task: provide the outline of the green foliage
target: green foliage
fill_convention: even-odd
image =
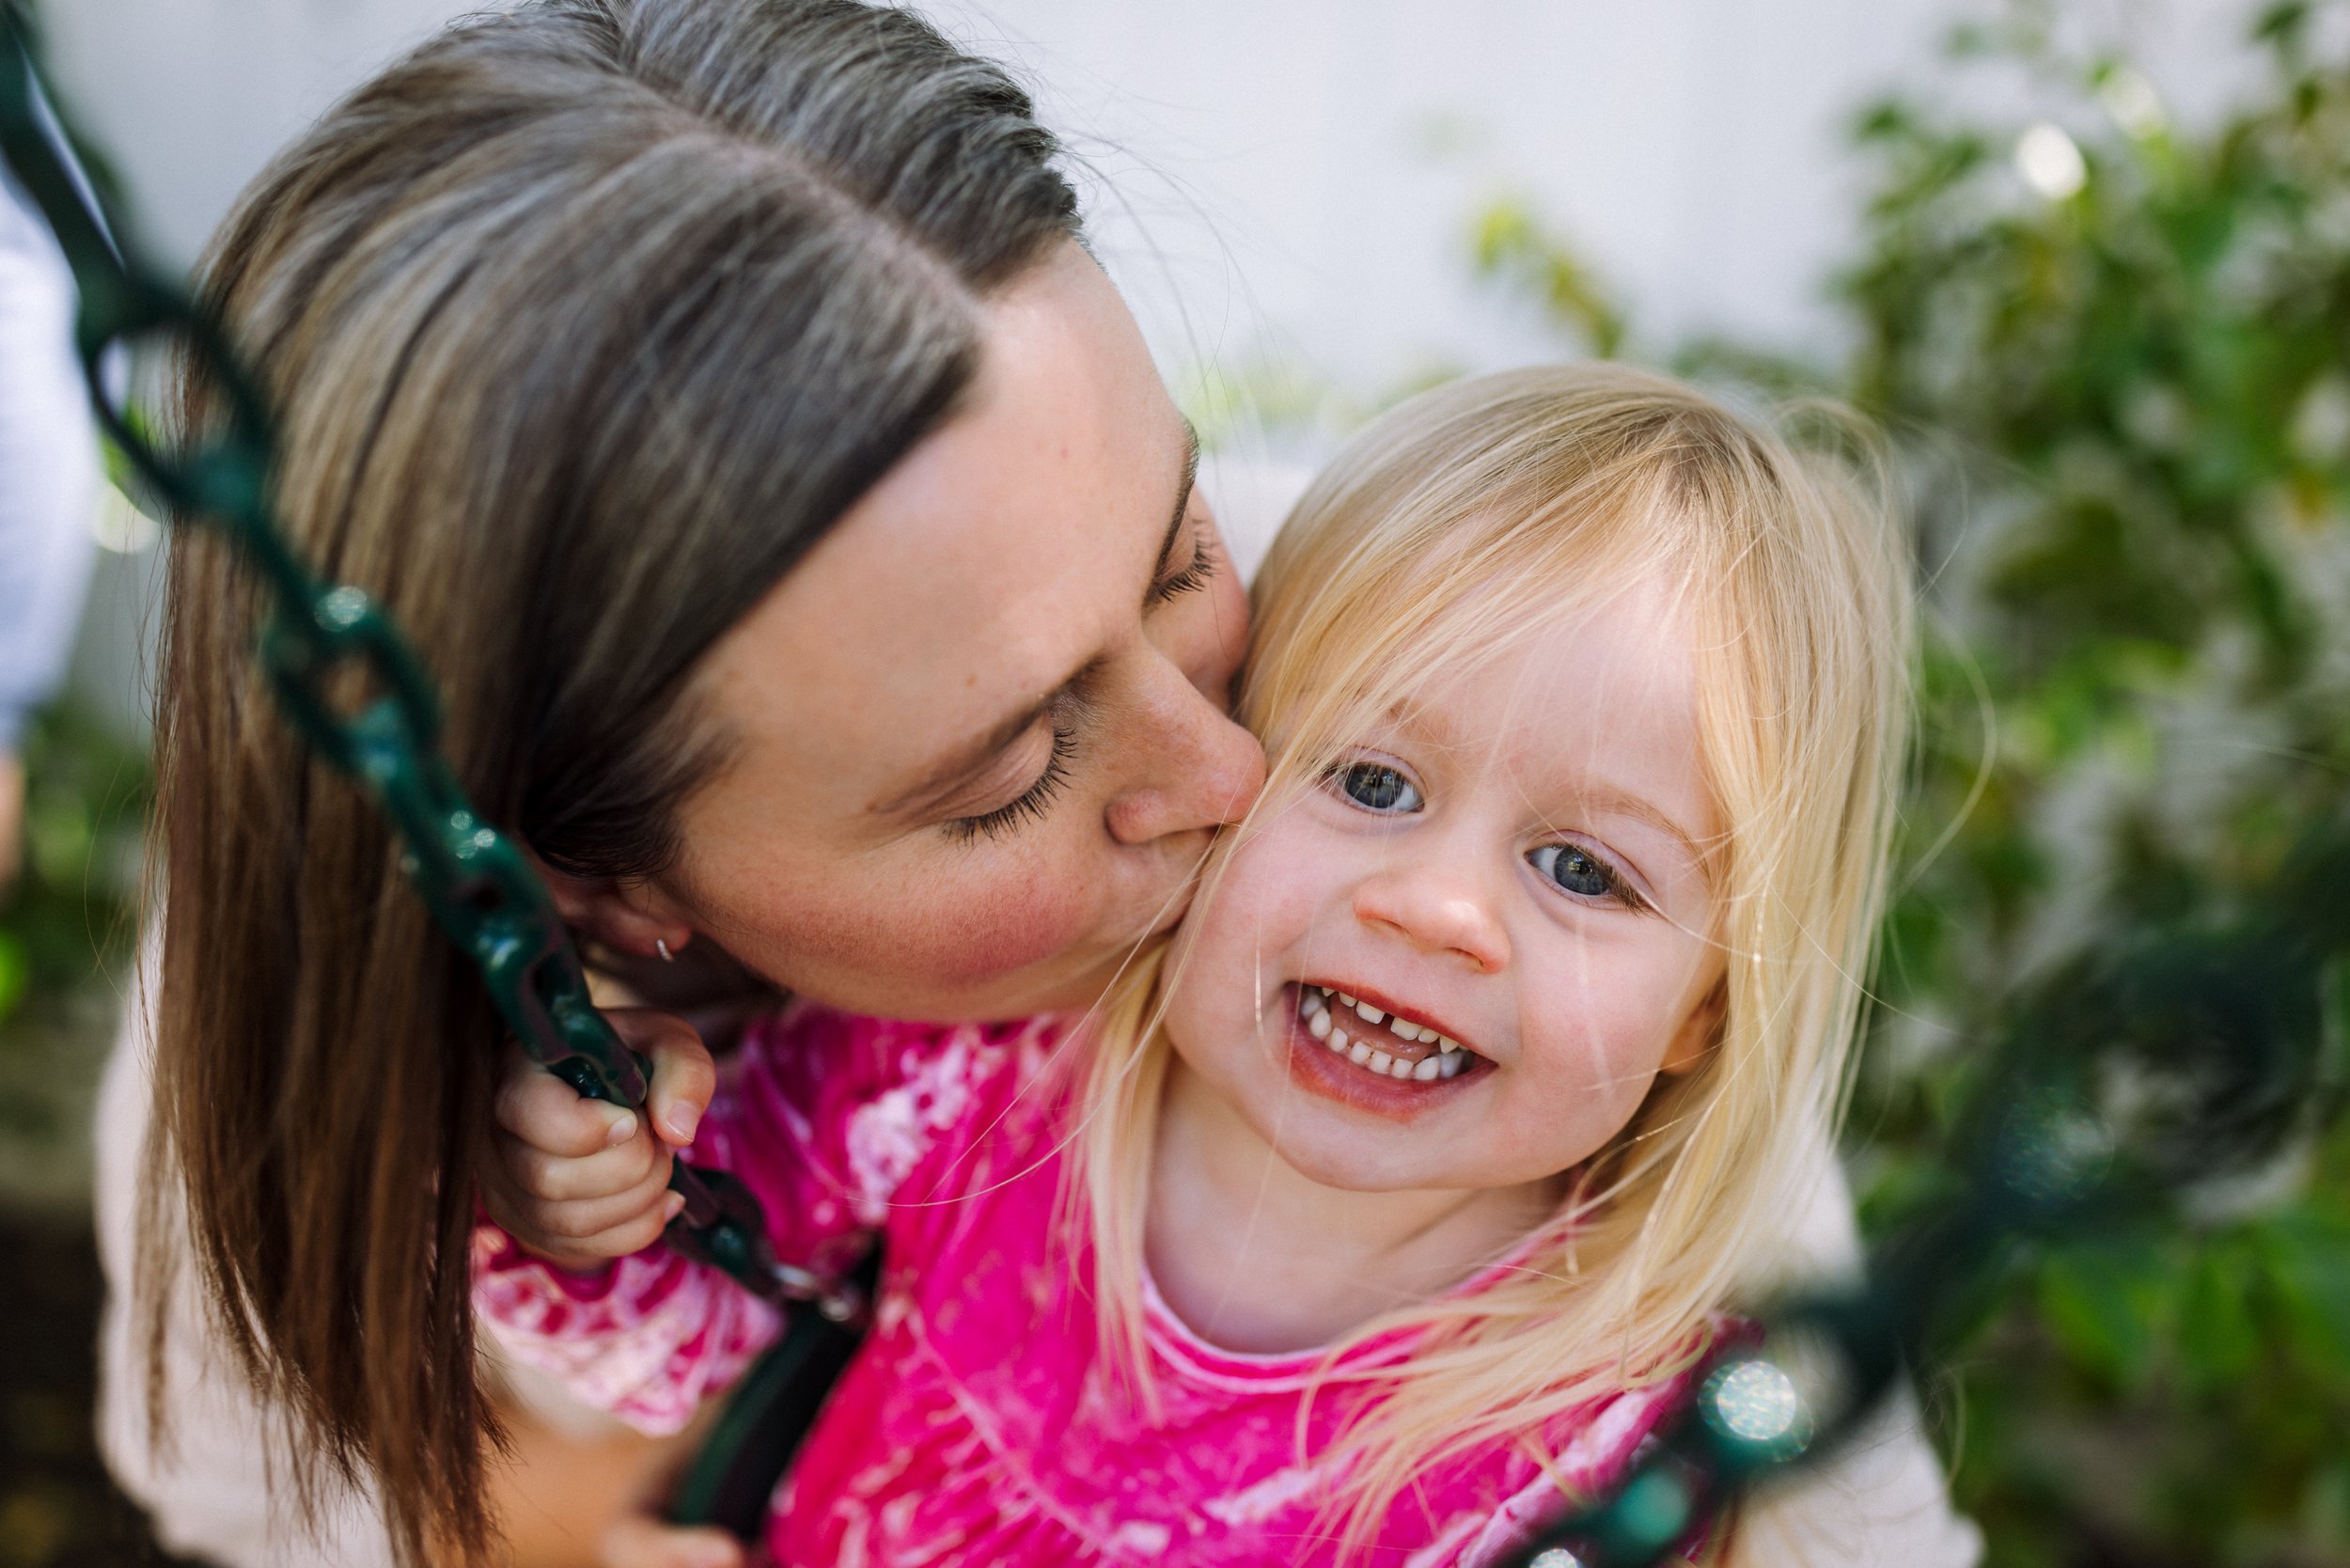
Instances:
[[[2002,998],[2095,931],[2223,917],[2271,878],[2310,828],[2343,817],[2350,776],[2350,62],[2320,46],[2350,22],[2342,5],[2276,5],[2246,20],[2267,70],[2258,94],[2220,124],[2182,127],[2124,61],[2067,55],[2055,8],[2019,5],[1953,39],[1954,70],[2021,70],[2041,100],[2037,123],[1988,126],[1893,99],[1862,116],[1856,135],[1873,174],[1859,258],[1837,285],[1857,346],[1841,372],[1716,342],[1684,351],[1681,368],[1766,391],[1835,390],[1888,425],[1917,522],[1932,627],[1919,667],[1920,742],[1900,893],[1887,926],[1879,1007],[1856,1098],[1852,1152],[1871,1226],[1882,1229],[1948,1188],[1944,1159]],[[2329,1080],[2280,1149],[2251,1168],[2217,1169],[2176,1205],[2174,1221],[2040,1248],[2015,1260],[1938,1382],[1959,1503],[1982,1523],[1998,1565],[2350,1563],[2350,1121],[2342,1117],[2350,991],[2336,985]],[[1589,276],[1523,212],[1499,209],[1476,236],[1481,271],[1545,304],[1573,340],[1606,351],[1622,339],[1622,316],[1575,293]],[[2103,1084],[2109,1104],[2149,1103],[2190,1090],[2152,1064],[2118,1060]]]
[[[1574,328],[1593,353],[1611,358],[1623,349],[1627,326],[1626,317],[1589,268],[1530,210],[1516,201],[1503,200],[1491,205],[1477,218],[1471,240],[1472,263],[1477,275],[1533,297],[1553,320]]]
[[[1972,52],[2020,58],[2054,98],[2044,128],[1992,131],[1888,102],[1863,118],[1859,141],[1878,170],[1863,258],[1841,285],[1860,332],[1846,394],[1907,435],[1922,549],[1948,639],[1922,666],[1923,740],[1911,821],[1942,853],[1913,867],[1888,933],[1879,1034],[1859,1098],[1881,1215],[1935,1158],[1986,1001],[2087,928],[2221,914],[2269,877],[2306,830],[2343,811],[2350,739],[2350,62],[2312,57],[2313,8],[2287,6],[2257,19],[2271,74],[2257,102],[2206,133],[2172,127],[2144,83],[2119,61],[2066,59],[2035,24],[1980,29],[1963,41]],[[2053,1249],[2025,1261],[1962,1368],[1958,1496],[1986,1527],[1996,1562],[2350,1562],[2343,1494],[2350,1435],[2350,1127],[2311,1108],[2303,1133],[2264,1169],[2222,1174],[2164,1231]],[[2164,1093],[2152,1074],[2120,1092]],[[2060,135],[2077,159],[2044,156]]]
[[[39,1168],[52,1150],[75,1144],[94,1066],[86,1058],[105,1048],[127,960],[140,866],[141,829],[149,796],[149,769],[140,753],[68,702],[39,714],[24,736],[22,752],[27,774],[23,876],[0,906],[0,1152],[9,1156],[0,1166]]]

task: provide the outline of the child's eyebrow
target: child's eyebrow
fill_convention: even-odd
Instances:
[[[1622,788],[1601,781],[1578,780],[1568,786],[1578,800],[1595,811],[1626,816],[1649,824],[1675,840],[1694,864],[1702,867],[1708,862],[1693,837],[1669,816],[1643,797]]]
[[[1560,788],[1590,810],[1625,816],[1646,823],[1673,839],[1692,863],[1703,871],[1712,866],[1712,859],[1688,830],[1643,796],[1608,781],[1586,777],[1565,779]],[[1461,743],[1439,708],[1397,703],[1388,710],[1386,720],[1401,731],[1412,733],[1440,745],[1456,746]]]

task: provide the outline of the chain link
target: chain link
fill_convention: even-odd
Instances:
[[[517,844],[476,812],[440,751],[441,711],[432,682],[404,635],[364,589],[318,578],[290,550],[276,524],[269,497],[274,436],[266,402],[210,315],[140,259],[120,230],[88,207],[47,115],[24,16],[0,8],[0,155],[55,233],[80,293],[75,343],[101,428],[175,523],[196,522],[225,537],[263,585],[270,605],[258,654],[285,714],[314,753],[372,798],[400,845],[400,867],[447,936],[476,965],[496,1007],[531,1058],[585,1096],[641,1109],[649,1088],[644,1066],[593,1007],[581,964],[544,886]],[[819,1301],[830,1316],[853,1315],[856,1303],[774,1258],[758,1201],[733,1177],[673,1161],[670,1185],[687,1200],[666,1235],[673,1249],[719,1268],[765,1299]],[[108,396],[106,367],[123,348],[173,341],[220,398],[219,424],[183,450],[162,449]],[[369,698],[347,711],[330,693],[354,676]]]

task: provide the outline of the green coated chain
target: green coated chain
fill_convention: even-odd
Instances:
[[[195,520],[223,535],[265,586],[271,607],[258,655],[288,717],[319,758],[352,779],[380,808],[401,845],[400,866],[446,935],[473,961],[500,1012],[531,1058],[585,1096],[640,1108],[648,1092],[644,1066],[593,1007],[581,964],[544,886],[516,844],[475,811],[438,748],[442,713],[432,683],[405,637],[364,589],[320,579],[287,546],[269,501],[274,443],[267,405],[208,312],[137,257],[121,231],[87,206],[42,95],[24,17],[0,8],[0,155],[55,233],[80,293],[75,343],[102,430],[174,520]],[[717,1267],[766,1299],[818,1300],[833,1314],[854,1310],[812,1276],[776,1262],[756,1200],[733,1178],[677,1162],[670,1184],[687,1201],[666,1238],[676,1250]],[[164,452],[120,412],[106,392],[104,368],[118,347],[175,339],[222,398],[221,424],[185,450]],[[347,713],[328,696],[329,680],[356,669],[379,695]]]

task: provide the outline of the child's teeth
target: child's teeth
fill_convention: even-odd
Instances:
[[[1444,1063],[1442,1056],[1423,1058],[1413,1070],[1412,1076],[1418,1081],[1434,1081],[1441,1074]]]
[[[1418,1027],[1400,1018],[1390,1021],[1389,1027],[1398,1037],[1409,1043],[1416,1043],[1423,1038],[1423,1032]]]
[[[1468,1057],[1463,1052],[1432,1058],[1441,1064],[1442,1076],[1449,1079],[1458,1075],[1468,1066]]]
[[[1368,1064],[1375,1074],[1386,1074],[1389,1073],[1394,1060],[1392,1057],[1383,1051],[1372,1050]]]
[[[1439,1035],[1435,1036],[1440,1045],[1440,1052],[1447,1055],[1457,1052],[1462,1049],[1459,1044],[1449,1037]]]
[[[1339,1000],[1345,1007],[1353,1008],[1358,1005],[1355,998],[1343,993],[1335,993]]]
[[[1315,1010],[1310,1014],[1308,1024],[1308,1030],[1317,1039],[1327,1039],[1333,1030],[1330,1015],[1326,1010]]]
[[[1352,1045],[1349,1051],[1350,1059],[1360,1065],[1368,1065],[1373,1053],[1371,1047],[1365,1043],[1358,1041]]]
[[[1390,1076],[1400,1080],[1408,1080],[1412,1078],[1415,1071],[1415,1065],[1408,1059],[1397,1058],[1390,1068]]]
[[[1381,1023],[1386,1016],[1382,1010],[1374,1007],[1367,1002],[1357,1001],[1353,1004],[1356,1011],[1365,1021],[1374,1025]]]

